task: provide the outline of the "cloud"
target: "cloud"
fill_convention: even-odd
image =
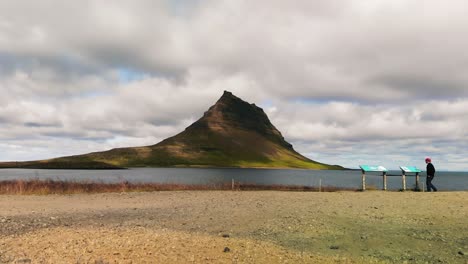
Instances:
[[[276,1],[236,1],[199,1],[186,9],[184,17],[174,12],[174,6],[182,7],[183,3],[168,1],[140,1],[136,3],[117,1],[111,4],[100,1],[86,1],[80,4],[57,1],[30,3],[16,1],[2,5],[3,14],[0,30],[0,49],[9,54],[42,57],[41,61],[61,68],[62,64],[56,58],[65,57],[78,67],[106,67],[115,68],[123,66],[174,78],[183,78],[191,69],[204,68],[219,69],[226,75],[242,72],[265,86],[277,96],[388,101],[412,100],[423,95],[428,98],[467,96],[466,58],[463,51],[468,43],[468,38],[461,34],[466,20],[462,12],[465,2],[453,1],[442,5],[437,1],[426,1],[423,7],[416,1],[375,1],[371,3],[328,1],[297,1],[294,5]]]
[[[468,125],[466,121],[468,117],[466,109],[468,99],[453,101],[430,101],[425,104],[414,105],[364,105],[347,102],[337,102],[315,103],[302,102],[293,104],[277,102],[274,111],[267,111],[274,123],[299,152],[333,163],[340,164],[350,167],[356,167],[358,163],[380,162],[384,164],[390,164],[394,168],[398,168],[398,163],[410,163],[419,164],[424,156],[433,156],[443,160],[447,167],[463,169],[463,146],[468,146]],[[400,159],[390,158],[395,155],[405,157]]]
[[[353,166],[357,160],[371,159],[377,155],[395,160],[417,160],[426,153],[439,154],[451,166],[467,169],[461,154],[468,137],[467,111],[468,99],[468,60],[465,50],[468,45],[465,27],[468,21],[464,13],[466,2],[459,0],[444,2],[429,0],[422,5],[420,1],[294,1],[239,1],[217,0],[180,1],[176,0],[142,1],[63,1],[53,0],[33,1],[0,1],[0,131],[2,160],[50,157],[56,155],[81,153],[123,146],[153,144],[182,130],[197,118],[227,89],[249,102],[263,105],[273,122],[297,149],[327,162]],[[38,154],[23,153],[30,147]]]

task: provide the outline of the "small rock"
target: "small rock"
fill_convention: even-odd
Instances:
[[[225,247],[223,251],[225,253],[230,252],[230,248],[226,247]]]
[[[31,259],[25,258],[23,259],[19,259],[15,262],[18,263],[31,263]]]
[[[463,256],[464,255],[466,254],[462,251],[458,251],[458,254]]]

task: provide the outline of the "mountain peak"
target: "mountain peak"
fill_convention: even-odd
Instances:
[[[226,106],[242,103],[247,104],[249,104],[236,96],[231,92],[225,90],[223,94],[214,106],[218,105],[222,105]],[[251,104],[254,105],[256,104]]]
[[[238,98],[232,94],[232,92],[226,90],[225,89],[221,98],[226,97],[233,97]]]
[[[234,130],[252,131],[269,138],[271,140],[285,147],[292,149],[292,145],[285,141],[279,130],[272,124],[262,108],[259,107],[254,104],[250,104],[229,92],[230,91],[225,91],[221,97],[208,111],[204,113],[203,117],[189,127],[188,129],[191,129],[199,127],[207,128],[222,133],[227,133]]]

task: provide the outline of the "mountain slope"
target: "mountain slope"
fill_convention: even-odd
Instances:
[[[184,131],[157,144],[151,146],[114,149],[107,151],[60,158],[28,164],[29,167],[42,166],[56,164],[68,164],[72,167],[88,164],[122,167],[176,167],[180,166],[209,167],[261,167],[284,168],[331,169],[342,169],[342,166],[333,166],[316,162],[305,157],[295,151],[290,143],[285,141],[281,134],[271,123],[262,109],[246,102],[226,91],[220,99],[197,121],[188,127]]]

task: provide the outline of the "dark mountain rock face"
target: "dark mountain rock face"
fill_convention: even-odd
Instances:
[[[285,141],[280,132],[273,126],[262,108],[258,107],[254,104],[250,104],[233,95],[231,92],[225,91],[222,97],[218,100],[216,104],[209,108],[208,112],[205,112],[203,117],[186,129],[187,130],[206,128],[214,130],[223,130],[236,129],[255,132],[287,148],[292,149],[292,145]]]
[[[119,167],[252,167],[285,168],[330,169],[342,169],[341,166],[319,163],[309,159],[296,152],[290,143],[286,142],[281,133],[272,124],[263,110],[254,104],[250,104],[233,95],[232,93],[225,91],[221,98],[197,121],[188,127],[184,131],[157,144],[150,146],[114,149],[107,151],[34,162],[22,163],[9,163],[21,168],[24,164],[30,167],[42,167],[53,168],[55,164],[60,164],[60,168],[88,168],[89,164]]]

